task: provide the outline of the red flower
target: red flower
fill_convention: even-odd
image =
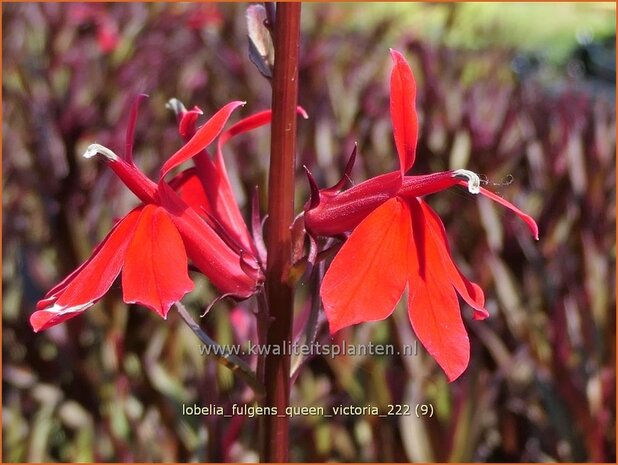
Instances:
[[[443,224],[438,216],[420,197],[457,185],[466,185],[471,193],[484,195],[512,210],[528,224],[534,236],[538,239],[538,229],[534,220],[500,197],[480,187],[479,176],[467,170],[455,170],[419,176],[404,176],[414,163],[418,129],[415,107],[416,85],[411,69],[399,52],[391,50],[394,66],[391,76],[390,108],[395,141],[401,169],[368,180],[345,191],[340,191],[351,169],[355,154],[351,158],[344,177],[335,187],[318,191],[309,173],[313,196],[305,208],[305,227],[314,236],[334,236],[352,232],[330,265],[321,287],[321,295],[331,333],[356,323],[386,319],[392,312],[408,286],[408,315],[417,337],[442,368],[450,381],[460,376],[469,363],[469,342],[460,312],[457,293],[474,309],[474,319],[484,319],[489,315],[484,306],[484,295],[479,286],[466,279],[452,260]]]
[[[204,150],[221,132],[232,112],[244,102],[233,102],[225,106],[196,131],[194,117],[187,143],[167,160],[161,169],[159,183],[154,183],[138,170],[132,159],[133,134],[139,101],[133,106],[128,130],[125,156],[121,158],[110,150],[97,144],[92,144],[84,155],[88,158],[98,154],[104,157],[112,169],[143,203],[119,221],[86,262],[56,286],[40,301],[30,320],[35,331],[45,329],[78,315],[96,303],[109,289],[122,271],[123,300],[127,303],[140,303],[165,318],[172,304],[178,301],[194,287],[187,273],[188,259],[223,293],[243,299],[254,294],[262,278],[261,270],[254,247],[233,197],[221,155],[223,141],[219,143],[218,158],[214,164]],[[196,168],[180,174],[168,184],[164,178],[170,171],[196,155]],[[224,134],[226,141],[230,136],[229,132]],[[209,186],[205,193],[201,186]]]

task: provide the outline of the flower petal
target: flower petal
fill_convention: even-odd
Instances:
[[[504,206],[512,211],[522,219],[527,225],[532,233],[534,238],[537,240],[539,239],[539,233],[538,226],[533,218],[525,213],[503,198],[486,189],[481,187],[480,189],[480,193],[494,201]],[[458,184],[462,186],[467,187],[468,185],[467,181],[459,180]]]
[[[390,88],[390,109],[395,141],[400,161],[400,169],[402,175],[410,169],[414,163],[418,132],[418,121],[415,107],[416,93],[416,83],[410,67],[401,53],[391,49],[391,55],[394,65],[391,75]]]
[[[169,182],[169,186],[175,191],[184,202],[198,212],[202,211],[213,212],[205,192],[202,182],[198,176],[195,168],[191,168],[182,171]]]
[[[425,224],[428,240],[432,240],[435,251],[439,254],[442,264],[443,271],[457,291],[468,304],[475,310],[474,315],[474,319],[478,320],[487,318],[490,315],[484,307],[485,300],[483,291],[478,285],[468,280],[461,272],[453,261],[452,258],[444,225],[438,215],[431,209],[427,203],[417,198],[418,206],[411,202],[410,206],[415,224]]]
[[[89,260],[49,292],[44,300],[37,304],[37,311],[31,315],[30,322],[35,332],[51,327],[77,315],[94,305],[110,288],[121,270],[124,259],[124,255],[135,230],[141,209],[135,209],[117,224],[97,248]]]
[[[188,276],[187,269],[188,260],[182,239],[176,227],[164,209],[150,204],[143,209],[132,239],[126,252],[125,263],[122,273],[123,299],[126,303],[139,303],[151,309],[166,319],[170,306],[179,301],[185,294],[193,289],[194,285]]]
[[[272,110],[266,110],[252,115],[239,121],[223,132],[217,140],[217,150],[215,160],[211,160],[207,153],[201,152],[194,160],[206,194],[212,207],[212,212],[215,217],[227,230],[227,234],[243,246],[244,251],[256,256],[258,252],[248,230],[234,194],[224,162],[223,147],[230,139],[234,137],[270,123],[272,119]],[[306,118],[306,114],[302,107],[297,107],[297,112]]]
[[[324,278],[321,288],[321,295],[331,334],[343,328],[360,322],[382,320],[392,313],[405,288],[407,279],[408,254],[411,238],[410,218],[407,206],[398,199],[394,198],[389,200],[369,214],[354,230],[331,264]]]
[[[411,324],[418,339],[445,372],[449,381],[453,381],[459,377],[468,366],[470,355],[470,343],[462,319],[456,294],[452,286],[448,285],[444,286],[434,271],[430,270],[423,279],[418,273],[413,273],[409,282],[409,295],[408,312]]]
[[[178,124],[179,134],[187,141],[195,134],[196,130],[196,125],[198,117],[203,114],[202,110],[199,107],[195,106],[192,110],[185,111],[180,117],[180,120]]]
[[[408,314],[415,333],[423,345],[445,372],[450,382],[461,375],[469,363],[470,351],[469,340],[462,319],[458,299],[448,274],[444,272],[443,258],[439,247],[437,247],[432,229],[428,225],[419,204],[413,201],[410,204],[413,228],[413,246],[410,253]]]
[[[192,262],[199,268],[222,293],[229,294],[239,297],[248,297],[254,294],[257,284],[256,280],[245,273],[240,264],[241,257],[226,244],[223,240],[202,217],[185,203],[169,186],[165,181],[160,181],[159,186],[159,194],[161,205],[167,212],[181,235],[187,253]],[[250,256],[244,256],[245,260],[249,260]]]
[[[234,110],[240,106],[244,106],[245,102],[235,101],[226,105],[211,117],[203,126],[198,129],[193,137],[180,149],[167,160],[161,169],[160,178],[163,178],[169,171],[190,159],[198,153],[205,149],[219,134]]]
[[[138,94],[135,98],[132,104],[130,111],[128,124],[125,139],[125,147],[124,160],[133,165],[133,152],[134,136],[135,130],[139,107],[141,103],[149,95],[143,94]]]
[[[179,99],[173,98],[166,103],[166,108],[172,110],[176,116],[177,120],[179,133],[185,142],[189,141],[196,131],[196,125],[198,117],[203,114],[202,110],[199,107],[195,106],[191,110],[187,110],[183,103]]]

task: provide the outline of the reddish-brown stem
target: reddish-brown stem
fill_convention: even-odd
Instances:
[[[261,419],[260,443],[261,461],[266,462],[288,462],[288,419],[284,414],[289,404],[290,388],[290,354],[282,355],[284,349],[291,341],[293,309],[293,290],[286,276],[291,265],[292,248],[290,227],[294,218],[294,183],[298,81],[298,62],[301,3],[277,3],[274,33],[275,62],[273,72],[271,150],[269,181],[268,225],[266,242],[268,254],[266,278],[266,290],[270,323],[267,330],[266,343],[272,349],[278,345],[281,351],[279,355],[270,354],[266,355],[264,371],[266,394],[264,405],[268,407],[276,407],[278,415],[264,415]]]

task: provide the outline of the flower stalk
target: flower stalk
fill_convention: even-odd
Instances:
[[[298,85],[298,62],[301,3],[277,3],[274,33],[275,62],[273,71],[271,149],[269,180],[268,222],[266,243],[268,255],[266,282],[267,309],[260,309],[268,312],[269,322],[266,337],[266,344],[272,347],[289,343],[292,337],[293,289],[286,276],[291,265],[292,254],[290,226],[294,218],[294,182]],[[284,414],[290,398],[290,355],[274,355],[271,350],[264,361],[265,406],[276,407],[279,415],[266,415],[261,418],[260,444],[261,462],[286,462],[288,458],[288,419]]]
[[[232,353],[224,354],[221,347],[202,330],[197,322],[192,317],[188,311],[181,302],[176,302],[175,307],[184,322],[205,346],[215,347],[219,347],[220,350],[213,350],[212,353],[219,363],[225,366],[235,373],[246,382],[252,389],[258,399],[264,395],[264,388],[262,384],[256,377],[250,366],[241,359]]]

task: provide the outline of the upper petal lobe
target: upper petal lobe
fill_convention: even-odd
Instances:
[[[166,161],[161,169],[160,176],[162,178],[173,169],[194,156],[206,148],[219,134],[234,110],[240,106],[244,105],[244,102],[235,101],[226,105],[211,117],[202,127],[198,129],[193,137],[181,148]]]
[[[390,87],[390,109],[396,146],[400,161],[400,169],[402,175],[410,169],[414,163],[418,133],[418,121],[415,107],[416,93],[416,83],[410,67],[401,53],[391,49],[391,54],[394,64],[391,76]]]

